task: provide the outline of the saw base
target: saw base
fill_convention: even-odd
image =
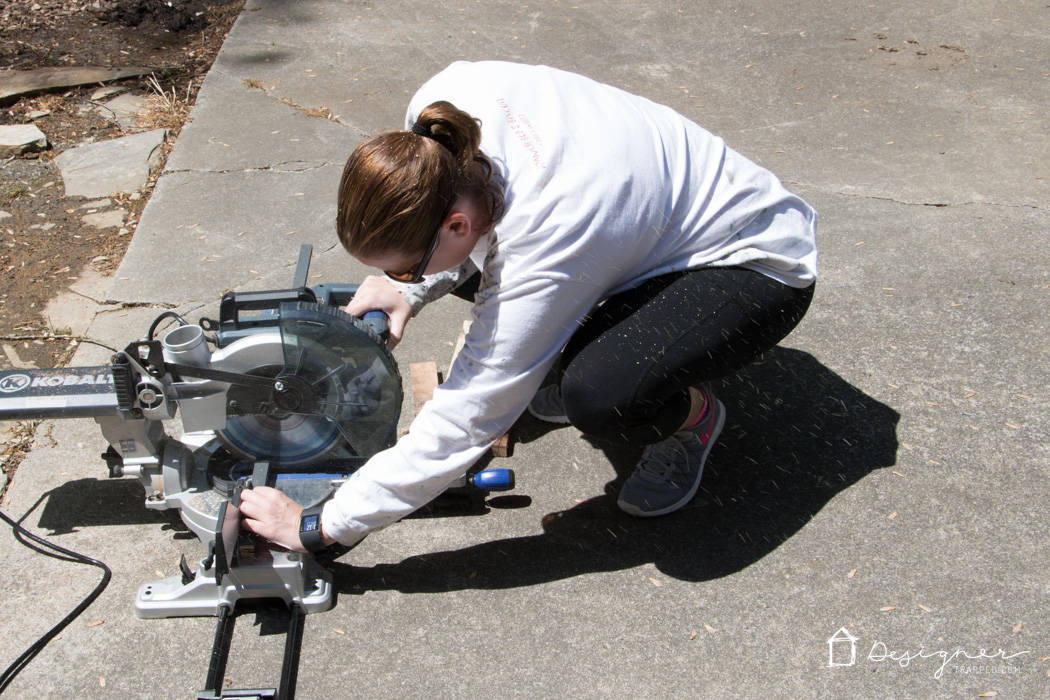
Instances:
[[[315,562],[310,556],[292,552],[272,552],[272,557],[261,561],[243,563],[235,567],[218,582],[213,574],[214,567],[207,569],[202,565],[193,580],[185,584],[181,575],[171,576],[141,585],[136,595],[134,608],[136,616],[143,619],[194,616],[218,616],[222,608],[234,609],[238,601],[258,599],[279,599],[289,605],[298,604],[306,613],[325,612],[334,606],[334,589],[331,574]]]

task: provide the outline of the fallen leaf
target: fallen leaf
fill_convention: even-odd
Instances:
[[[848,580],[854,578],[858,570],[859,569],[855,568],[851,570],[847,576]]]
[[[897,517],[898,513],[899,512],[895,511],[893,512],[886,517],[891,520]]]
[[[698,636],[698,632],[697,631],[693,631],[689,636],[690,641],[691,640],[695,640]]]
[[[649,581],[655,586],[657,587],[661,587],[662,583],[654,578],[653,577],[649,577]]]
[[[885,606],[887,607],[880,608],[880,612],[890,612],[896,610],[896,606]]]
[[[713,635],[717,633],[718,630],[709,625],[710,624],[705,623],[704,626],[705,629],[708,633]]]
[[[978,695],[977,697],[996,697],[998,696],[998,692],[996,691],[988,691]]]
[[[340,628],[334,627],[333,630],[336,634],[343,635],[345,636],[346,634],[345,630],[344,630]]]
[[[917,604],[917,608],[918,607],[925,612],[931,612],[930,608],[922,604]]]
[[[100,687],[105,687],[106,685],[106,681],[104,677],[100,675],[98,679]]]
[[[96,627],[101,625],[104,624],[104,620],[95,620],[86,623],[86,627]]]
[[[1023,622],[1018,622],[1013,628],[1013,634],[1016,634],[1020,632],[1023,626]]]

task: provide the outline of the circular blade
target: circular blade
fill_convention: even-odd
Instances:
[[[286,390],[280,397],[275,390],[275,407],[270,415],[231,416],[217,434],[232,449],[246,458],[290,466],[308,464],[331,456],[340,451],[366,458],[393,444],[402,401],[401,378],[392,357],[382,341],[360,321],[335,308],[314,303],[301,302],[280,304],[275,325],[262,327],[257,334],[239,340],[244,350],[231,353],[225,361],[252,375],[274,378]]]
[[[255,460],[268,461],[291,466],[311,462],[326,456],[341,443],[339,431],[334,424],[323,416],[291,415],[283,418],[264,416],[241,416],[228,418],[226,427],[219,433],[230,447],[238,452]]]
[[[362,322],[333,307],[305,302],[281,304],[279,323],[284,360],[282,375],[290,375],[306,382],[313,391],[311,412],[317,412],[331,423],[356,455],[367,457],[393,444],[402,401],[401,378],[391,355],[384,342]]]

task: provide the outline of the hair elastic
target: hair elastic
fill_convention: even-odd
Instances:
[[[410,130],[414,133],[425,137],[432,138],[429,128],[422,125],[417,121],[412,126]]]

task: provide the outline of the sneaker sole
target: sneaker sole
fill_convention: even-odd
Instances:
[[[620,500],[616,501],[618,506],[623,512],[636,517],[655,517],[671,513],[685,506],[693,499],[701,482],[707,458],[724,425],[726,413],[722,403],[715,398],[718,407],[717,416],[701,458],[701,466],[696,479],[691,488],[683,498],[671,505],[657,510],[644,511],[632,504]]]
[[[568,425],[570,422],[566,415],[543,415],[534,410],[530,405],[527,410],[530,415],[537,419],[548,423]]]

